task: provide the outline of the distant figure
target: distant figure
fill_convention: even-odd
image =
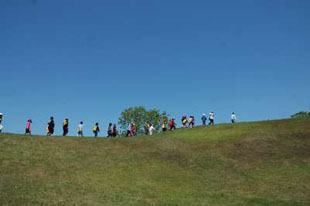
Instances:
[[[0,113],[0,133],[1,133],[4,127],[2,124],[3,118],[3,113]]]
[[[236,119],[237,119],[236,116],[234,112],[232,112],[231,117],[231,122],[234,123],[235,123]]]
[[[153,135],[153,133],[155,130],[155,129],[151,123],[148,129],[149,130],[148,133],[149,135]]]
[[[214,125],[214,112],[210,112],[209,115],[209,125]]]
[[[130,129],[130,136],[135,136],[136,132],[136,128],[134,123],[132,123]]]
[[[190,117],[188,121],[188,125],[191,129],[192,127],[193,129],[195,122],[194,116],[190,116]]]
[[[31,132],[31,125],[32,121],[30,118],[27,122],[25,131],[25,135],[30,134],[28,135],[32,135]]]
[[[100,132],[99,123],[97,122],[93,128],[93,132],[95,137],[97,137],[99,132]]]
[[[173,117],[169,123],[169,130],[171,131],[176,129],[175,119]]]
[[[167,123],[165,119],[162,124],[162,131],[164,134],[167,130]]]
[[[187,120],[186,116],[183,116],[181,120],[183,127],[184,128],[188,127],[187,126]]]
[[[2,124],[3,118],[3,113],[0,113],[0,124]]]
[[[113,129],[112,133],[113,137],[116,137],[117,135],[117,129],[116,124],[113,125]]]
[[[127,128],[126,135],[126,137],[130,136],[131,126],[131,124],[129,124]]]
[[[109,123],[108,129],[107,132],[108,136],[106,137],[112,137],[112,123]]]
[[[204,125],[205,127],[207,119],[207,118],[205,113],[203,113],[201,118],[203,126]]]
[[[50,136],[54,134],[54,126],[55,128],[54,118],[52,117],[50,117],[50,121],[48,123],[48,130],[47,135]]]
[[[149,129],[151,124],[147,122],[144,126],[145,134],[146,135],[150,134],[149,133]]]
[[[63,136],[66,136],[68,134],[69,130],[69,121],[67,117],[63,122]]]
[[[83,122],[82,120],[78,126],[77,135],[79,137],[83,137]]]

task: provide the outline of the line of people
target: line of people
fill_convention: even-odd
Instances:
[[[46,131],[46,135],[48,136],[52,136],[54,133],[55,126],[54,117],[50,117],[50,119],[48,123],[47,124]],[[107,137],[115,137],[119,134],[118,133],[116,125],[115,123],[112,128],[112,123],[111,122],[108,127],[107,133]],[[69,132],[69,119],[67,118],[66,117],[62,124],[63,130],[63,136],[67,136],[67,135]],[[84,125],[84,124],[82,120],[78,125],[77,132],[77,136],[80,137],[84,137],[83,131]],[[25,135],[32,135],[31,131],[31,127],[32,121],[33,120],[29,119],[26,124]],[[94,137],[98,137],[98,136],[100,132],[99,124],[100,123],[96,122],[92,129],[94,136]]]
[[[175,118],[173,118],[169,121],[166,119],[164,119],[161,124],[161,129],[164,134],[168,129],[173,132],[176,128]],[[182,116],[181,120],[182,128],[193,128],[195,125],[195,117],[191,115],[188,119],[186,116]],[[214,112],[210,112],[208,116],[203,112],[201,119],[203,126],[207,125],[207,120],[209,120],[208,125],[214,125],[215,116]],[[116,124],[109,123],[107,131],[107,137],[115,137],[119,135]],[[50,117],[48,124],[47,122],[46,133],[48,137],[54,134],[54,130],[55,126],[54,117]],[[145,135],[152,135],[156,130],[154,126],[149,122],[144,125]],[[137,133],[135,124],[131,123],[128,127],[125,136],[135,136]],[[63,128],[63,136],[66,136],[69,132],[69,119],[66,117],[62,124]],[[32,135],[31,130],[32,119],[30,119],[26,122],[25,135]],[[82,120],[78,125],[77,134],[78,137],[83,137],[83,129],[84,125]],[[99,123],[97,122],[94,126],[92,130],[95,137],[99,137],[98,136],[100,132]],[[3,119],[3,115],[4,114],[0,113],[0,134],[2,131],[3,127],[2,123]],[[231,117],[231,123],[235,123],[237,119],[236,115],[233,111]]]

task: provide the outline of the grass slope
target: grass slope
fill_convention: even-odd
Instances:
[[[0,205],[113,205],[248,205],[269,205],[302,206],[310,205],[310,119],[306,120],[289,120],[217,125],[210,127],[200,127],[193,129],[185,129],[163,135],[157,135],[150,137],[142,137],[110,139],[47,137],[0,134]]]

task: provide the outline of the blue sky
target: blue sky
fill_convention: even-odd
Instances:
[[[66,116],[70,119],[70,135],[75,135],[78,122],[84,120],[86,134],[90,135],[93,124],[98,121],[103,131],[109,122],[116,122],[122,110],[129,107],[141,105],[166,111],[178,119],[183,115],[195,115],[198,120],[203,112],[215,111],[216,124],[228,122],[232,111],[236,112],[239,121],[248,121],[285,118],[299,110],[310,110],[310,37],[310,0],[221,0],[217,1],[149,0],[92,0],[88,1],[76,0],[0,0],[0,73],[1,81],[0,112],[4,113],[5,132],[23,133],[28,117],[33,119],[33,132],[37,134],[45,134],[45,126],[50,116],[54,115],[56,122],[56,134],[61,134],[61,123]]]

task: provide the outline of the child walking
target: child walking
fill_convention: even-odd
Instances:
[[[100,132],[99,123],[97,122],[93,128],[93,132],[95,136],[96,137],[97,137],[99,132]]]
[[[69,130],[69,121],[67,117],[63,122],[63,136],[66,136],[68,134]]]
[[[31,125],[32,121],[30,118],[27,122],[25,131],[25,135],[29,134],[31,136],[32,135],[31,132]]]
[[[47,136],[50,136],[54,134],[54,126],[55,128],[54,118],[52,117],[50,117],[50,121],[48,123],[48,129]]]
[[[77,136],[79,137],[83,137],[83,122],[82,120],[78,126]]]

